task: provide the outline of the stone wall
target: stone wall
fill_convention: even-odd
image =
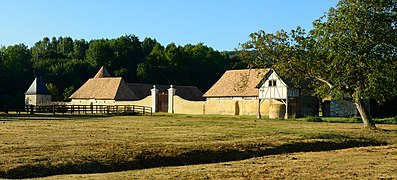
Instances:
[[[256,99],[249,100],[241,99],[210,99],[205,102],[205,106],[204,113],[207,114],[215,114],[236,115],[257,115],[258,111],[258,100]],[[269,106],[272,101],[270,100],[266,100],[261,103],[261,115],[265,117],[269,117]]]
[[[174,113],[183,114],[204,114],[204,109],[205,101],[192,101],[186,100],[178,96],[174,96]]]
[[[25,95],[25,105],[35,105],[33,106],[42,105],[47,105],[51,104],[51,95],[34,94],[29,94]]]
[[[329,115],[332,117],[350,117],[357,116],[358,114],[356,107],[352,102],[344,100],[331,100],[330,103],[330,107],[329,111],[330,111]]]
[[[146,98],[140,100],[134,101],[117,101],[116,100],[115,105],[134,105],[143,106],[152,107],[152,98],[151,96],[147,96]]]

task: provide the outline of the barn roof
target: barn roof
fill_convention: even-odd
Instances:
[[[225,72],[222,76],[204,95],[204,97],[254,97],[258,96],[258,92],[257,85],[260,84],[263,79],[270,69],[266,68],[267,69],[251,69],[233,70],[229,70]]]
[[[51,95],[51,94],[47,88],[44,81],[40,77],[36,77],[33,82],[29,88],[25,93],[26,94],[38,94],[47,95]]]
[[[111,77],[109,73],[106,68],[102,66],[95,76],[91,78],[84,84],[75,92],[69,97],[72,99],[92,99],[115,100],[121,100],[119,101],[134,100],[138,98],[129,88],[126,82],[120,77]]]
[[[107,69],[103,66],[102,66],[95,76],[94,77],[94,78],[98,78],[111,77],[111,76]]]
[[[70,96],[71,99],[92,99],[115,100],[124,101],[129,100],[134,100],[138,97],[133,93],[125,82],[121,77],[107,77],[105,78],[90,78],[86,83]]]
[[[187,86],[173,85],[173,89],[174,87],[176,89],[175,94],[186,100],[190,100],[194,101],[205,100],[203,97],[203,92],[196,87],[194,86]],[[139,98],[137,99],[142,99],[150,95],[151,95],[151,88],[152,90],[154,84],[148,84],[132,83],[128,83],[129,88],[131,89],[134,94]],[[156,85],[156,89],[158,89],[160,94],[164,92],[164,93],[168,93],[168,89],[171,87],[168,85]]]
[[[143,99],[151,95],[151,89],[153,88],[153,84],[126,83],[121,77],[111,77],[106,68],[102,66],[94,78],[91,78],[69,97],[72,99],[93,99],[116,100],[122,101],[129,100],[136,100]],[[183,86],[176,85],[172,86],[176,89],[176,95],[187,100],[194,100],[192,101],[204,100],[202,91],[200,91],[197,87],[191,86]],[[170,86],[166,85],[156,85],[156,87],[159,91],[159,93],[167,93]]]

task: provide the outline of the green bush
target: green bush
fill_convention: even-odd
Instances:
[[[303,119],[303,120],[307,122],[323,122],[323,121],[320,117],[316,116],[308,116]]]
[[[362,123],[363,122],[361,118],[362,117],[351,117],[347,119],[347,123]]]
[[[378,124],[397,124],[397,116],[389,118],[378,119],[374,119],[374,122]]]

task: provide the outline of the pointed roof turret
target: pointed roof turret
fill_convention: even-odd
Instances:
[[[95,76],[94,77],[94,78],[98,78],[111,77],[111,76],[108,71],[104,66],[102,66]]]
[[[51,94],[47,88],[45,83],[40,77],[36,77],[35,79],[29,88],[26,92],[25,94],[38,94],[47,95],[51,95]]]

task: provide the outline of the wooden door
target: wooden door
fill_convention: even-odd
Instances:
[[[168,93],[160,93],[158,97],[158,111],[161,112],[168,112]]]

